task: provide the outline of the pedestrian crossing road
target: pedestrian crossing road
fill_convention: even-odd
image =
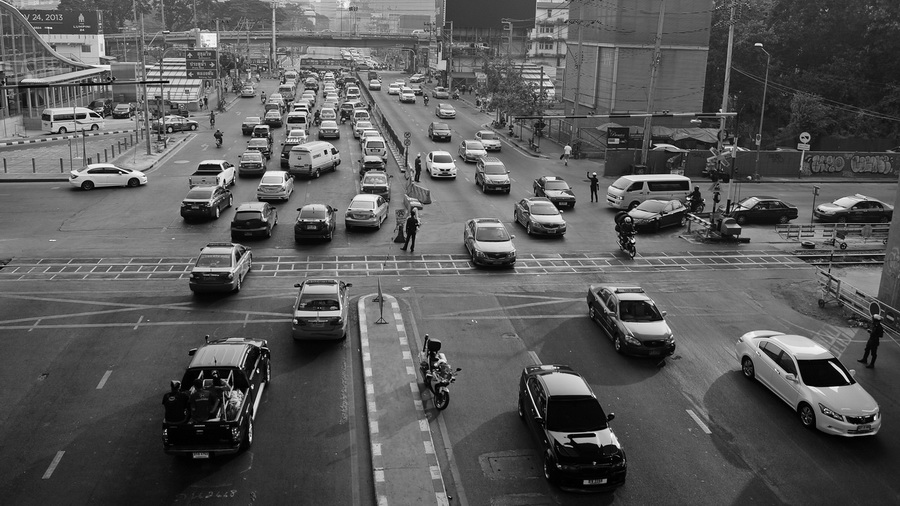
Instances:
[[[517,275],[528,275],[558,273],[604,273],[742,269],[809,268],[809,264],[788,252],[787,251],[701,251],[648,255],[640,255],[633,260],[613,253],[577,253],[520,255],[513,269],[501,271]],[[308,256],[301,258],[294,256],[253,256],[253,276],[289,276],[293,277],[320,276],[349,277],[357,276],[398,275],[455,276],[472,274],[483,269],[476,269],[468,256],[460,254],[427,254],[423,255],[380,255]],[[126,258],[14,258],[0,268],[0,280],[75,280],[100,279],[123,280],[158,279],[187,279],[196,258],[188,257],[155,258],[151,257]]]

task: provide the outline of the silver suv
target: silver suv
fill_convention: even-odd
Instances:
[[[502,191],[506,193],[510,193],[510,185],[509,172],[503,163],[499,158],[491,156],[480,157],[476,164],[475,173],[475,184],[480,186],[483,192],[492,191]]]

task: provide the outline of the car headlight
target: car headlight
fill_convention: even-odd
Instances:
[[[480,250],[477,249],[473,251],[476,257],[482,258],[486,256],[484,252]]]
[[[624,339],[627,344],[633,346],[642,346],[642,343],[633,336],[630,332],[626,332],[624,336]]]
[[[668,344],[673,344],[675,340],[674,341],[674,336],[675,335],[671,334],[665,338],[665,342]]]
[[[820,403],[818,405],[822,414],[830,417],[834,419],[842,422],[844,421],[844,417],[831,409]]]

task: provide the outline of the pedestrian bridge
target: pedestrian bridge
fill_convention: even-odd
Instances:
[[[299,31],[276,31],[276,45],[294,45],[298,44],[319,47],[340,47],[373,48],[400,47],[414,49],[421,45],[427,45],[429,41],[413,35],[374,33],[343,34],[338,33]],[[266,43],[272,41],[272,31],[219,31],[219,37],[223,43],[238,44],[246,44],[248,39],[252,41]],[[168,43],[182,43],[187,44],[196,42],[197,34],[194,30],[183,32],[171,32],[162,37],[155,34],[146,34],[145,38],[156,41],[160,45],[164,39]],[[113,46],[113,51],[121,44],[133,43],[136,36],[132,33],[104,34],[107,45]]]

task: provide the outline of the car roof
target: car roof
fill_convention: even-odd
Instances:
[[[358,194],[354,197],[353,197],[352,201],[376,201],[379,197],[378,195],[368,194]]]
[[[263,211],[266,207],[266,203],[262,202],[248,202],[240,204],[237,208],[235,212],[246,211]]]
[[[551,397],[569,396],[588,397],[594,397],[593,393],[585,379],[568,365],[550,364],[540,364],[538,365],[528,366],[525,370],[527,374],[540,378],[545,387],[547,395]]]
[[[542,176],[541,180],[542,179],[546,181],[564,181],[564,179],[558,176]]]
[[[312,204],[307,204],[301,207],[302,210],[321,211],[326,211],[328,206],[326,204],[316,203],[310,203]]]
[[[204,367],[238,367],[243,364],[244,358],[252,345],[243,339],[227,339],[225,340],[218,340],[197,349],[191,361],[189,368]]]
[[[543,197],[527,196],[522,199],[532,203],[539,202],[544,202],[553,204],[552,203],[552,202],[549,198],[545,197]]]
[[[620,300],[651,300],[649,296],[647,296],[641,287],[633,285],[622,285],[616,284],[603,283],[599,284],[594,284],[590,285],[590,291],[596,291],[602,288],[606,288],[615,293],[617,298]]]
[[[236,245],[231,243],[209,243],[201,250],[201,254],[205,253],[216,254],[222,254],[229,253],[235,249]]]
[[[496,218],[476,218],[471,220],[478,226],[489,227],[504,227],[502,221]]]
[[[786,349],[799,360],[804,360],[827,359],[833,358],[833,354],[822,346],[808,338],[803,336],[787,334],[778,334],[769,337],[769,339],[779,344]]]
[[[363,159],[363,162],[383,162],[383,161],[380,156],[374,155],[365,155]]]
[[[430,155],[444,155],[451,156],[449,152],[441,150],[430,151]]]
[[[494,156],[485,156],[481,157],[480,162],[484,164],[499,164],[503,165],[503,162],[498,158]]]

